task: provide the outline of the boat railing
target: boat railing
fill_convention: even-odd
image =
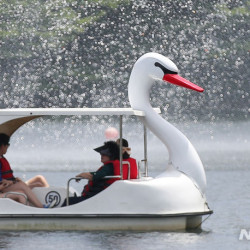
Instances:
[[[125,167],[123,165],[128,165],[128,179],[127,177],[128,181],[130,178],[131,166],[129,161],[123,161],[122,164],[122,167]]]
[[[80,177],[73,177],[69,179],[67,183],[67,189],[66,204],[68,207],[69,203],[69,190],[70,182],[73,180],[80,181],[80,180],[85,178]]]
[[[109,179],[116,178],[120,178],[121,179],[122,178],[121,175],[115,175],[111,176],[106,176],[102,178],[105,179]]]
[[[28,203],[28,198],[26,194],[18,192],[10,191],[11,192],[6,192],[4,196],[4,198],[8,198],[8,195],[15,194],[15,195],[19,195],[24,197],[26,201],[25,204],[26,206]]]

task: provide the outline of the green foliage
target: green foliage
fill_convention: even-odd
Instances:
[[[250,95],[247,87],[249,56],[249,0],[228,1],[212,0],[201,1],[197,0],[157,0],[153,1],[107,0],[0,0],[0,107],[40,106],[45,107],[55,106],[70,107],[87,106],[91,107],[106,106],[129,106],[126,90],[128,79],[132,66],[136,59],[144,53],[151,51],[155,51],[168,56],[175,61],[184,76],[205,87],[207,95],[199,96],[199,103],[204,103],[206,108],[202,109],[193,104],[193,96],[179,92],[170,101],[166,101],[164,94],[160,93],[160,101],[171,112],[183,119],[182,112],[168,102],[174,103],[178,106],[186,106],[186,112],[203,112],[210,120],[217,111],[218,105],[228,116],[242,112],[243,116],[247,117],[249,112],[244,101]],[[159,94],[153,92],[152,99],[156,105]]]

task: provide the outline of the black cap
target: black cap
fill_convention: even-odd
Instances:
[[[103,155],[105,155],[109,156],[111,160],[119,159],[119,146],[113,141],[107,141],[109,142],[105,142],[103,146],[98,147],[94,149],[95,151]]]
[[[105,145],[104,145],[102,146],[101,146],[97,148],[94,149],[94,150],[103,155],[111,156],[113,154],[109,151],[111,150]]]
[[[122,138],[122,146],[124,147],[128,147],[129,145],[128,146],[128,141],[126,139]],[[116,139],[118,140],[116,141],[119,146],[120,144],[120,139]]]

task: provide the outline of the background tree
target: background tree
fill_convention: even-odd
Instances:
[[[175,119],[202,119],[213,120],[222,117],[244,119],[249,118],[249,95],[250,89],[248,81],[249,75],[249,1],[245,0],[233,1],[212,0],[212,1],[185,0],[128,1],[104,0],[94,1],[72,0],[1,0],[0,8],[0,107],[93,107],[128,106],[127,89],[127,84],[130,72],[136,59],[146,52],[153,51],[161,53],[171,58],[181,70],[181,75],[204,87],[206,92],[202,95],[169,85],[168,92],[154,89],[151,97],[155,107],[163,103],[163,116],[168,110]]]

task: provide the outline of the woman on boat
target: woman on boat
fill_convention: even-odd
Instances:
[[[13,172],[7,160],[3,155],[6,154],[9,146],[9,139],[10,139],[8,135],[0,133],[0,170],[2,182],[4,186],[4,187],[1,192],[23,192],[27,196],[30,203],[34,206],[40,208],[50,208],[54,206],[56,202],[54,199],[50,204],[47,204],[43,205],[38,199],[33,192],[32,193],[31,187],[40,186],[43,184],[39,183],[36,185],[34,181],[31,181],[31,184],[27,184],[20,179],[13,176]],[[33,180],[37,181],[39,179],[33,178]]]
[[[44,205],[39,201],[35,195],[31,190],[25,183],[20,180],[10,180],[2,179],[1,170],[1,165],[0,168],[0,198],[9,198],[14,200],[23,204],[27,204],[26,198],[22,194],[25,194],[32,205],[41,208],[49,208],[54,206],[55,202],[48,204]],[[1,146],[0,147],[0,152],[3,146],[4,148],[4,145],[3,145]],[[16,194],[12,192],[16,192],[21,194],[17,194]]]
[[[5,187],[3,188],[2,192],[6,193],[7,192],[20,192],[24,193],[27,197],[30,204],[31,205],[40,208],[51,208],[55,206],[56,202],[56,200],[54,200],[50,203],[46,204],[42,204],[36,196],[32,191],[27,184],[22,181],[18,179],[13,181],[11,180],[4,180],[3,178],[2,183],[3,183]]]
[[[103,146],[93,149],[102,155],[101,156],[101,162],[104,164],[95,172],[84,172],[77,175],[76,177],[84,178],[89,180],[87,185],[85,185],[81,196],[77,197],[69,197],[69,205],[75,204],[94,196],[106,188],[115,181],[111,180],[113,179],[107,179],[103,178],[106,176],[110,176],[114,175],[114,169],[118,167],[119,167],[119,148],[115,141],[109,141],[105,142]],[[62,206],[66,206],[66,200],[65,200]]]

